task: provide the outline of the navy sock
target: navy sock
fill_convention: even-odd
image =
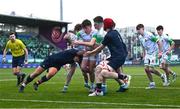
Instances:
[[[49,80],[46,76],[45,74],[41,79],[40,81],[39,79],[37,83],[38,85]]]
[[[118,74],[118,79],[120,79],[124,80],[127,76],[123,74],[119,73]]]
[[[31,78],[29,74],[28,77],[26,79],[25,84],[27,84],[33,80],[35,78]]]
[[[98,83],[97,82],[96,87],[97,92],[101,92],[102,84],[103,83]]]

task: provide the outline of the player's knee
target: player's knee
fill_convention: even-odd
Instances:
[[[146,73],[150,73],[150,72],[149,68],[145,67],[145,71]]]
[[[57,73],[55,72],[49,72],[47,76],[51,78],[52,77]]]
[[[102,73],[100,73],[97,78],[97,80],[101,81],[105,80],[102,78],[104,78]]]
[[[150,67],[149,70],[151,72],[153,72],[155,70],[154,67]]]
[[[161,69],[165,71],[169,69],[168,68],[164,66],[161,68]]]
[[[101,73],[102,68],[97,66],[95,69],[95,74],[97,74]]]
[[[85,66],[81,66],[81,70],[84,72],[87,72],[87,67]]]
[[[46,77],[48,80],[54,76],[55,75],[49,74],[47,74]]]
[[[18,75],[19,72],[13,72],[13,75]]]
[[[104,77],[108,77],[108,70],[102,70],[101,73],[102,76]]]

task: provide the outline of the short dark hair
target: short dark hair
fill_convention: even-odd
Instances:
[[[80,31],[82,29],[82,25],[80,24],[76,24],[74,28],[74,33],[76,31]]]
[[[81,26],[82,24],[82,28],[83,28],[87,26],[92,26],[91,21],[87,19],[86,19],[82,22]]]
[[[163,26],[161,25],[157,26],[156,29],[157,31],[162,30],[164,30]]]
[[[10,32],[9,35],[14,35],[12,34],[16,35],[16,33],[14,32]]]
[[[139,24],[136,26],[136,30],[140,30],[142,27],[144,30],[144,25],[143,24]]]
[[[103,23],[103,17],[101,16],[97,16],[92,20],[95,22],[99,23]]]

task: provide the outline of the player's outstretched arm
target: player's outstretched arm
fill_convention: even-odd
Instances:
[[[95,37],[94,39],[93,37],[90,42],[78,41],[80,40],[75,41],[74,44],[78,45],[82,45],[91,47],[95,45],[96,41]]]
[[[102,44],[96,48],[95,49],[91,51],[87,51],[85,54],[86,56],[99,53],[100,52],[102,52],[100,51],[106,47]]]

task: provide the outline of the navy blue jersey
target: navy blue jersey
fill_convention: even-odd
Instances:
[[[121,39],[119,38],[121,37],[119,33],[115,30],[110,30],[105,36],[103,41],[102,43],[103,45],[108,47],[111,53],[111,58],[126,58],[127,54],[123,46],[123,43]]]
[[[60,67],[66,64],[70,64],[74,63],[74,59],[73,61],[74,58],[77,54],[78,50],[74,49],[68,49],[70,50],[66,50],[53,55],[49,56],[42,62],[40,66],[44,68],[45,69],[47,69],[51,67],[55,67],[59,69]]]
[[[66,50],[53,55],[49,56],[49,59],[52,60],[50,61],[59,65],[64,65],[69,63],[73,63],[74,62],[73,59],[77,54],[78,51],[74,49],[69,49],[71,50]]]
[[[115,70],[124,64],[125,58],[126,60],[127,53],[126,49],[123,44],[124,44],[120,35],[116,30],[110,30],[110,31],[106,33],[108,34],[106,34],[102,43],[103,45],[108,47],[110,51],[111,55],[110,59],[109,60],[110,62],[108,63],[112,65],[109,65],[115,69]]]

